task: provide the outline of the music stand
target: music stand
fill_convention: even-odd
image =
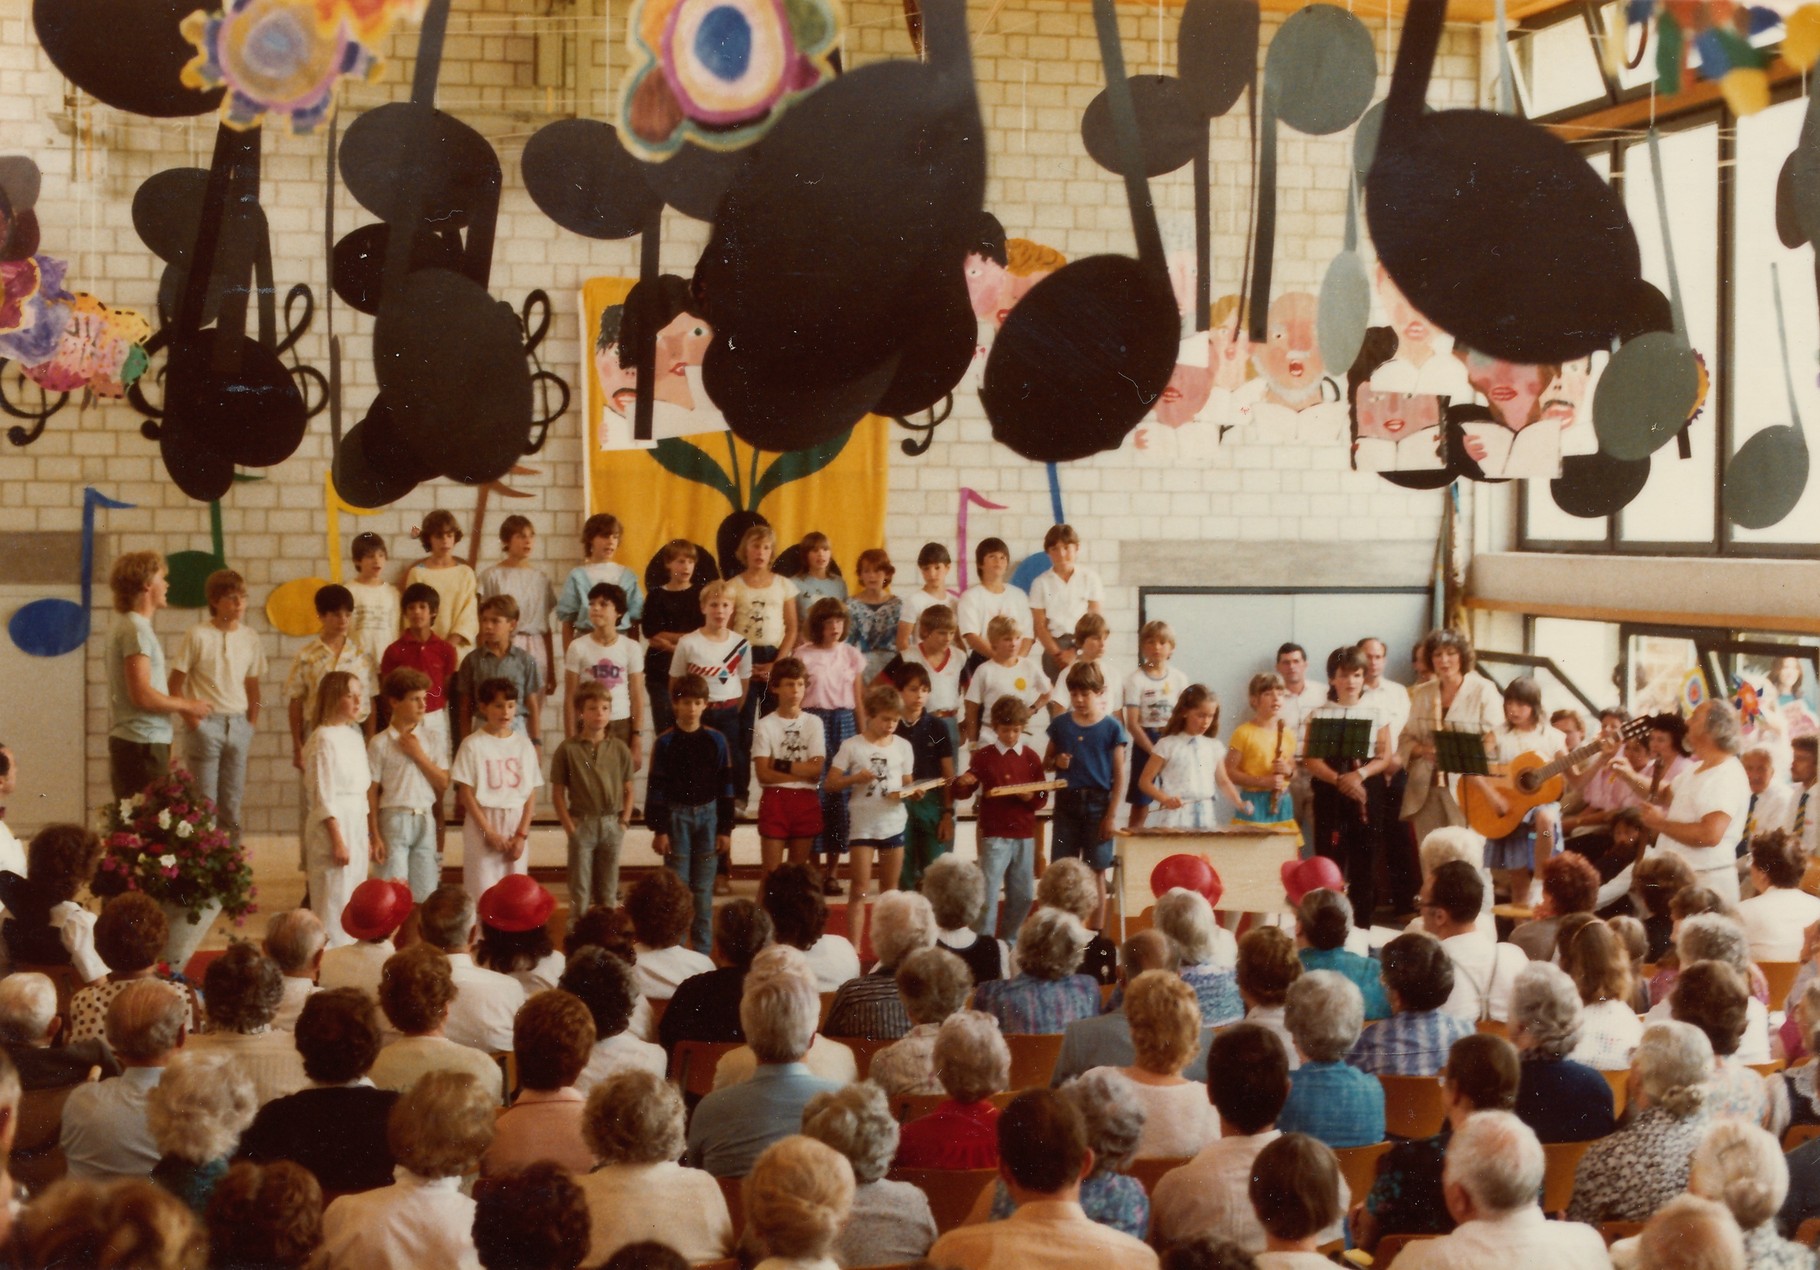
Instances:
[[[1431,738],[1436,750],[1436,766],[1442,773],[1486,776],[1491,775],[1484,737],[1479,733],[1467,729],[1435,729]]]
[[[1319,759],[1325,761],[1366,761],[1372,757],[1372,720],[1368,718],[1314,717],[1309,720],[1304,759]]]

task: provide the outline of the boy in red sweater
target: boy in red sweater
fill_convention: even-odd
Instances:
[[[953,788],[958,798],[978,787],[982,792],[978,813],[979,864],[986,881],[986,902],[975,931],[990,938],[999,927],[1013,940],[1033,901],[1036,811],[1047,800],[1045,792],[991,797],[991,791],[1001,786],[1041,782],[1046,778],[1041,757],[1023,741],[1024,727],[1030,716],[1029,707],[1019,698],[1009,695],[998,698],[990,708],[989,722],[997,740],[974,750],[968,772],[957,778]],[[1005,897],[1002,926],[995,921],[1001,887]]]

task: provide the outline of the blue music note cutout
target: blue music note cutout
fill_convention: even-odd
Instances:
[[[15,612],[8,623],[8,631],[14,643],[28,655],[44,657],[60,656],[81,649],[90,634],[91,621],[94,521],[96,506],[127,510],[135,505],[107,497],[93,487],[86,487],[84,493],[80,577],[80,603],[60,598],[44,598],[30,602]]]

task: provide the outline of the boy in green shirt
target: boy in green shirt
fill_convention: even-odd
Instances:
[[[619,848],[632,813],[634,764],[627,744],[607,733],[611,718],[611,692],[599,682],[584,682],[574,693],[573,706],[580,723],[577,734],[564,739],[554,754],[550,775],[554,806],[568,839],[568,884],[571,900],[571,926],[593,904],[618,907]]]

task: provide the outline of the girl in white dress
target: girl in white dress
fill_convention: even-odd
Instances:
[[[1220,705],[1217,695],[1204,685],[1192,684],[1178,698],[1169,721],[1144,768],[1139,787],[1158,803],[1160,809],[1148,819],[1151,827],[1209,829],[1218,827],[1220,822],[1216,793],[1223,793],[1231,806],[1240,803],[1240,796],[1224,766],[1226,747],[1217,739]]]
[[[350,672],[335,671],[325,675],[318,690],[313,731],[303,753],[307,811],[304,847],[311,906],[326,928],[330,948],[356,942],[342,928],[340,916],[355,887],[366,878],[369,864],[368,791],[372,781],[364,740],[355,721],[361,709],[363,692],[359,678]]]

